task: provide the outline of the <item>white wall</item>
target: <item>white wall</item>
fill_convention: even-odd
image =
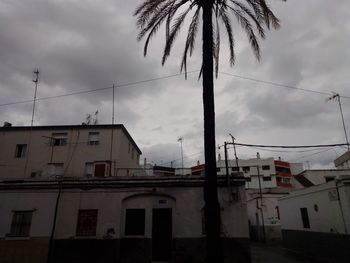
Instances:
[[[331,200],[330,196],[336,196],[336,182],[334,181],[328,183],[292,192],[289,196],[280,199],[279,202],[282,228],[288,230],[298,230],[331,233],[345,233],[345,229],[342,212],[341,212],[339,200]],[[343,186],[340,188],[341,194],[340,193],[343,210],[345,208],[345,222],[350,222],[349,208],[345,207],[349,205],[349,186]],[[307,208],[309,217],[310,225],[309,229],[303,227],[300,208]],[[318,207],[318,211],[316,211],[316,206]]]
[[[171,187],[133,188],[82,190],[63,190],[60,198],[55,236],[59,239],[76,238],[76,228],[79,209],[98,209],[98,213],[96,238],[103,238],[108,228],[115,228],[115,238],[124,237],[125,221],[125,208],[146,208],[146,232],[144,237],[150,237],[152,232],[152,208],[173,208],[173,236],[182,238],[191,237],[203,237],[202,226],[203,191],[202,187],[186,187]],[[57,192],[53,191],[24,192],[8,193],[0,191],[0,238],[5,236],[10,231],[12,216],[12,210],[21,210],[36,209],[33,216],[30,236],[50,236],[51,232]],[[225,237],[249,237],[247,213],[244,190],[241,186],[238,193],[240,201],[233,200],[231,190],[224,188],[219,189],[219,199],[221,206],[223,228]],[[167,200],[167,204],[159,204],[160,199]]]

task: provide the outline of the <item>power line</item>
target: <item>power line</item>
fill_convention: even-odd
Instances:
[[[106,90],[113,89],[113,87],[106,87],[102,88],[99,88],[95,89],[85,90],[69,93],[58,95],[45,97],[37,98],[36,101],[41,100],[46,100],[60,98],[69,96],[82,94],[89,93]],[[116,84],[114,88],[131,86],[135,85],[154,81],[159,80],[171,78],[183,75],[186,73],[177,73],[178,74],[174,74],[161,77],[148,79],[139,81],[133,82],[117,85]],[[29,103],[33,101],[34,100],[24,100],[20,101],[12,102],[0,104],[0,107],[5,106],[20,104]],[[193,70],[195,71],[191,71],[187,72],[187,74],[198,72],[200,70]]]
[[[224,72],[219,72],[219,74],[230,76],[246,80],[248,80],[260,83],[268,84],[274,86],[280,87],[297,90],[302,90],[300,91],[315,93],[323,95],[332,96],[333,94],[334,93],[319,91],[309,89],[301,88],[294,86],[284,84],[268,81],[243,76]],[[340,96],[340,97],[348,99],[350,99],[350,96]]]
[[[256,145],[252,144],[234,143],[237,145],[249,147],[253,147],[268,148],[287,148],[291,149],[306,148],[324,148],[329,147],[342,146],[347,145],[346,143],[338,144],[317,145],[301,145],[297,146],[275,145]]]

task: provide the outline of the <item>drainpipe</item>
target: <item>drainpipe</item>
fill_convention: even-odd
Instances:
[[[52,258],[54,249],[54,237],[55,233],[56,225],[58,210],[59,203],[61,194],[61,181],[59,177],[58,179],[58,192],[56,200],[55,207],[54,215],[53,224],[50,237],[49,246],[48,250],[47,263],[48,263],[52,262]]]
[[[336,189],[339,202],[338,200],[338,202],[342,217],[343,224],[344,226],[345,234],[348,235],[348,231],[346,223],[344,214],[342,205],[341,198],[339,191],[339,187],[338,185],[339,181],[337,180],[335,180]]]

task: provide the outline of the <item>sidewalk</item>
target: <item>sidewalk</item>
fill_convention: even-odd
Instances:
[[[251,247],[252,263],[315,263],[318,261],[314,261],[306,258],[300,255],[297,255],[293,253],[286,251],[279,246],[274,246],[257,243],[251,243]]]

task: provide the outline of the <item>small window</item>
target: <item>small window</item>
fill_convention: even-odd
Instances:
[[[221,171],[220,167],[217,167],[216,170],[218,172],[220,172]]]
[[[11,228],[9,236],[22,237],[28,237],[30,233],[31,224],[33,211],[14,211],[13,217],[12,219]]]
[[[76,236],[94,236],[96,235],[97,221],[98,210],[96,209],[85,209],[83,210],[79,210],[78,215],[77,227],[76,232]]]
[[[262,165],[262,170],[270,170],[270,166],[268,165]]]
[[[263,179],[263,181],[271,181],[271,176],[264,176]]]
[[[138,235],[144,235],[145,233],[145,209],[126,209],[125,224],[125,235],[133,236]]]
[[[94,166],[92,162],[86,162],[85,165],[85,176],[90,177],[94,176],[93,175],[94,170]]]
[[[232,167],[232,171],[235,172],[239,172],[239,167]]]
[[[28,144],[18,144],[16,145],[15,156],[17,158],[24,158],[26,153],[27,145]]]
[[[300,208],[301,215],[302,219],[303,227],[306,228],[310,228],[310,224],[309,219],[307,208]]]
[[[244,166],[242,169],[244,173],[246,173],[250,171],[250,167],[248,166]]]
[[[245,179],[247,182],[251,182],[251,177],[245,177]]]
[[[276,177],[277,182],[281,182],[282,180],[282,178],[280,177]]]
[[[53,133],[52,136],[52,142],[51,142],[53,146],[65,146],[67,143],[67,133]]]
[[[99,143],[99,132],[89,132],[88,137],[88,145],[98,145]]]

